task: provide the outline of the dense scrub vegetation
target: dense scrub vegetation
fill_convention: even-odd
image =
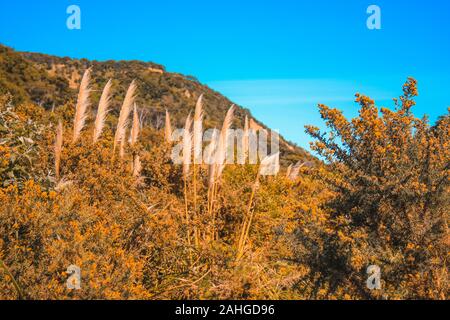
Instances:
[[[284,166],[278,176],[258,177],[262,165],[226,165],[222,175],[210,183],[211,167],[193,164],[188,168],[173,164],[170,158],[172,144],[164,135],[164,125],[137,120],[137,113],[130,117],[130,129],[121,139],[121,119],[113,110],[106,118],[99,140],[93,141],[94,117],[88,117],[84,125],[79,128],[82,94],[52,109],[47,110],[27,99],[21,100],[8,93],[0,95],[0,299],[59,299],[365,299],[446,299],[448,288],[448,220],[450,171],[450,114],[443,115],[433,127],[424,119],[414,118],[412,111],[418,87],[414,79],[408,79],[395,110],[378,109],[370,98],[357,94],[356,101],[360,106],[360,116],[349,121],[338,110],[320,105],[319,110],[330,131],[324,133],[311,126],[306,129],[316,141],[313,147],[325,162],[302,167],[293,175]],[[373,264],[381,267],[382,290],[368,290],[366,268]],[[67,269],[72,264],[82,268],[81,291],[66,288]],[[113,99],[124,101],[121,111],[131,102],[113,80]],[[96,77],[98,65],[94,63],[91,82],[93,87],[105,81]],[[90,94],[93,110],[100,97],[101,90]],[[193,101],[184,117],[192,110],[195,117],[201,114]],[[210,100],[206,98],[202,106],[207,120]],[[227,109],[220,110],[214,114],[223,122]]]

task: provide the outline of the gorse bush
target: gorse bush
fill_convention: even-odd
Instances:
[[[448,271],[446,264],[448,245],[448,216],[450,204],[449,183],[450,156],[449,139],[449,114],[442,117],[434,126],[430,126],[426,118],[418,119],[413,116],[411,109],[415,103],[413,99],[418,94],[416,81],[409,78],[403,87],[403,95],[396,101],[397,109],[393,111],[383,108],[379,111],[369,97],[356,94],[356,101],[360,106],[359,116],[350,122],[345,119],[340,111],[319,105],[320,113],[330,129],[330,135],[323,134],[313,127],[308,127],[308,132],[318,141],[312,145],[315,150],[329,161],[329,168],[321,177],[336,194],[335,198],[327,204],[331,214],[329,222],[333,232],[326,244],[327,259],[331,258],[336,262],[320,261],[330,274],[338,273],[346,281],[334,283],[334,290],[351,282],[358,284],[360,293],[367,297],[374,296],[363,289],[364,269],[370,264],[375,264],[383,267],[384,289],[373,295],[391,298],[446,298]]]
[[[45,163],[48,159],[38,157],[41,152],[42,145],[38,142],[48,138],[51,130],[51,125],[42,123],[29,118],[29,114],[35,114],[35,119],[44,113],[41,108],[31,105],[22,106],[18,108],[14,109],[12,103],[12,97],[9,95],[4,95],[0,97],[0,131],[2,142],[0,146],[1,163],[0,170],[1,186],[7,186],[15,183],[21,186],[25,180],[33,179],[44,183],[48,178],[45,171]]]
[[[415,80],[410,79],[405,86],[397,110],[377,109],[370,98],[358,95],[357,100],[361,107],[359,117],[348,122],[339,111],[323,106],[319,109],[332,134],[326,134],[309,126],[308,131],[317,141],[313,147],[325,161],[313,166],[300,164],[282,169],[278,175],[265,177],[260,174],[270,157],[255,165],[224,165],[220,152],[213,154],[219,161],[212,165],[174,165],[171,159],[172,143],[162,128],[153,128],[143,123],[132,85],[124,95],[120,115],[109,112],[108,95],[114,95],[115,82],[100,95],[92,95],[88,71],[81,87],[76,106],[69,103],[49,112],[29,102],[17,103],[8,94],[0,97],[0,179],[0,299],[284,299],[447,298],[447,271],[446,262],[448,247],[447,225],[449,201],[449,116],[445,115],[433,126],[412,116],[413,99],[417,92]],[[190,159],[196,146],[196,132],[203,121],[205,101],[200,97],[193,111],[193,123],[185,122],[194,134],[185,136],[183,143]],[[371,291],[366,286],[366,268],[372,264],[380,265],[382,272],[382,289]],[[67,269],[71,264],[81,268],[81,290],[67,288]],[[223,115],[222,133],[232,125],[233,108]],[[96,117],[90,116],[93,103],[100,102]]]

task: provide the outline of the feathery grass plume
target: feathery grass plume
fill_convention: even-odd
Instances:
[[[133,168],[133,176],[135,177],[139,177],[142,169],[142,163],[141,163],[139,155],[137,155],[134,157]]]
[[[307,163],[301,163],[301,161],[298,161],[294,166],[288,176],[288,179],[292,181],[295,181],[297,179],[300,169]]]
[[[203,98],[203,94],[201,94],[198,99],[196,104],[194,116],[193,136],[194,152],[194,164],[200,163],[201,162],[202,152],[202,133],[203,111],[203,104],[202,100]]]
[[[291,164],[290,164],[287,169],[286,174],[286,178],[290,178],[290,177],[292,170],[293,165]]]
[[[89,86],[91,69],[89,67],[85,72],[82,79],[77,100],[76,109],[74,120],[73,137],[73,144],[77,141],[84,126],[87,116],[87,110],[90,104],[89,100],[90,90]]]
[[[218,130],[214,129],[212,135],[207,156],[208,170],[208,187],[212,189],[213,183],[214,185],[216,163],[215,162],[218,143],[218,136],[217,131]]]
[[[133,119],[131,131],[131,136],[130,142],[132,146],[137,142],[138,137],[140,129],[140,125],[139,116],[137,110],[136,104],[134,104],[133,117]]]
[[[218,131],[214,128],[211,138],[211,143],[210,143],[206,159],[208,166],[208,183],[207,200],[207,204],[208,216],[212,217],[212,227],[210,231],[211,239],[214,239],[215,231],[215,216],[213,212],[213,200],[215,189],[215,183],[214,185],[215,179],[216,165],[215,161],[217,149],[218,141]]]
[[[172,129],[171,124],[170,115],[167,109],[166,108],[165,125],[165,138],[167,143],[171,143],[172,141]]]
[[[183,144],[182,148],[183,156],[183,165],[182,163],[184,190],[185,213],[187,236],[187,240],[189,248],[191,247],[191,232],[190,219],[188,207],[188,200],[187,185],[190,165],[192,152],[192,134],[191,130],[192,122],[191,115],[189,114],[185,122],[185,126],[183,134]],[[192,254],[189,249],[189,259],[192,263]]]
[[[276,175],[279,171],[280,167],[279,162],[279,152],[271,155],[267,156],[261,161],[259,169],[259,176]]]
[[[186,181],[189,174],[189,173],[192,151],[192,134],[191,130],[192,122],[191,115],[189,114],[185,122],[185,126],[183,134],[183,145],[182,149],[183,155],[183,176]]]
[[[210,194],[210,213],[213,217],[213,239],[218,235],[215,231],[214,220],[215,222],[215,216],[214,205],[216,196],[218,191],[218,187],[217,183],[219,180],[225,167],[226,158],[227,152],[227,143],[229,131],[233,120],[233,115],[235,106],[233,104],[227,112],[224,120],[220,134],[217,140],[217,147],[215,153],[215,160],[213,166],[210,166],[209,175],[209,179],[208,184],[211,189]]]
[[[194,116],[193,133],[193,152],[194,150],[193,159],[193,180],[194,214],[194,218],[197,222],[197,179],[196,164],[201,164],[202,160],[202,139],[203,131],[202,133],[203,121],[203,112],[202,110],[203,106],[202,104],[203,94],[201,94],[198,99],[196,104]],[[198,248],[199,241],[199,237],[197,227],[194,227],[194,236],[195,244]]]
[[[60,170],[61,156],[63,141],[63,126],[61,121],[59,121],[57,128],[56,135],[55,148],[54,153],[55,151],[55,172],[56,180],[58,181],[60,177]]]
[[[130,136],[130,141],[129,141],[132,147],[136,144],[138,139],[140,128],[140,124],[139,115],[138,115],[136,103],[134,105],[132,126]],[[137,177],[140,175],[141,167],[140,159],[135,150],[133,150],[133,155],[132,168],[133,176]]]
[[[252,210],[254,198],[259,187],[259,182],[260,176],[268,175],[272,175],[277,173],[279,169],[279,153],[275,153],[266,157],[261,161],[255,181],[253,185],[249,203],[247,209],[247,213],[244,219],[242,224],[240,236],[238,242],[238,249],[236,261],[240,260],[244,253],[245,244],[248,237],[251,224],[253,220],[254,214],[254,210]]]
[[[99,104],[96,118],[95,122],[93,138],[93,143],[96,143],[100,137],[102,133],[105,124],[107,113],[109,112],[109,108],[111,99],[110,92],[112,84],[111,78],[105,86],[102,93]]]
[[[244,156],[245,156],[244,160],[245,162],[249,151],[249,122],[247,114],[245,117],[244,126],[243,138],[242,145]]]
[[[227,112],[225,117],[220,135],[219,140],[218,149],[216,155],[216,163],[217,167],[216,174],[216,182],[220,178],[223,171],[225,167],[227,148],[228,133],[232,123],[235,106],[233,104]]]
[[[118,123],[115,135],[114,142],[114,152],[118,144],[125,140],[126,134],[126,130],[128,126],[128,119],[135,99],[136,89],[137,89],[135,81],[133,80],[128,89],[119,115]]]
[[[215,180],[217,166],[213,163],[208,166],[208,187],[211,188],[213,187]]]
[[[216,163],[215,162],[218,143],[218,137],[217,130],[214,128],[211,138],[211,141],[208,147],[208,152],[206,156],[206,161],[208,165],[208,187],[211,189],[214,183]]]

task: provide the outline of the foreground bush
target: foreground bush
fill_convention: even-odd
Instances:
[[[320,111],[331,132],[323,133],[310,126],[307,131],[317,140],[313,147],[325,162],[314,167],[303,166],[293,178],[284,168],[278,176],[260,177],[258,165],[227,165],[222,174],[211,181],[211,168],[203,165],[192,166],[188,169],[173,164],[170,159],[171,145],[160,130],[138,126],[137,116],[130,121],[132,134],[121,144],[112,128],[121,126],[121,118],[108,117],[97,141],[93,142],[92,135],[97,124],[91,118],[81,125],[78,138],[73,140],[74,106],[65,105],[52,112],[27,104],[14,105],[10,96],[0,97],[0,204],[0,299],[63,299],[362,299],[447,298],[447,274],[449,183],[449,115],[445,115],[433,126],[413,116],[411,111],[417,91],[415,80],[409,79],[395,111],[382,109],[381,114],[369,97],[356,95],[361,108],[359,117],[349,121],[337,110],[320,105]],[[366,285],[368,265],[377,265],[381,267],[382,290],[369,290]],[[71,264],[81,268],[81,290],[69,290],[66,285],[69,276],[66,271]]]

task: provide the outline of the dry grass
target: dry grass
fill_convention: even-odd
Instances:
[[[226,164],[227,146],[228,134],[231,127],[233,121],[234,111],[235,108],[233,104],[227,112],[223,122],[222,128],[220,134],[218,138],[218,142],[217,147],[215,154],[215,159],[213,167],[210,166],[210,174],[209,172],[211,191],[210,190],[211,198],[210,210],[212,214],[213,226],[212,225],[213,233],[213,239],[219,238],[218,236],[215,224],[216,218],[215,208],[214,208],[219,186],[219,182],[224,169]]]
[[[192,152],[192,134],[191,130],[192,124],[192,119],[190,113],[185,121],[185,125],[183,133],[183,145],[182,149],[183,155],[182,154],[183,159],[182,170],[183,176],[184,190],[185,212],[185,220],[187,231],[187,240],[189,247],[191,246],[191,221],[189,212],[188,197],[188,191],[187,189],[188,179],[190,172],[190,167]],[[192,261],[190,248],[189,249],[190,261]]]
[[[128,89],[120,112],[116,131],[114,139],[114,149],[115,151],[117,146],[120,142],[120,149],[123,150],[125,142],[126,132],[128,127],[129,121],[129,116],[133,107],[136,95],[136,91],[137,87],[135,81],[132,81]],[[121,159],[123,156],[123,151],[121,151]]]
[[[94,143],[96,143],[100,137],[102,133],[105,124],[107,113],[109,112],[109,108],[111,99],[110,91],[111,91],[112,82],[110,79],[105,86],[102,93],[99,104],[96,118],[94,127],[93,142]]]
[[[172,141],[172,131],[170,115],[167,109],[166,108],[165,115],[165,139],[167,143],[171,143]]]
[[[254,211],[252,210],[254,197],[259,186],[259,180],[262,175],[267,175],[272,169],[278,165],[279,154],[277,153],[272,155],[268,156],[261,161],[259,169],[254,184],[253,182],[252,190],[249,202],[247,207],[247,211],[243,221],[237,247],[238,248],[237,253],[236,261],[238,261],[243,257],[246,242],[249,235],[250,228],[254,217]]]
[[[162,132],[141,126],[138,109],[133,101],[135,88],[133,83],[126,94],[115,138],[105,133],[101,143],[92,145],[104,130],[104,112],[98,111],[93,137],[80,136],[76,143],[63,150],[63,124],[58,122],[55,142],[53,129],[47,121],[54,121],[54,114],[44,120],[47,127],[41,155],[36,158],[47,162],[39,172],[55,169],[56,183],[43,185],[34,177],[22,186],[13,185],[0,188],[0,202],[7,204],[0,209],[1,256],[0,267],[7,274],[0,295],[25,296],[16,278],[26,293],[26,298],[112,298],[236,298],[367,298],[366,294],[349,282],[339,284],[336,290],[330,288],[329,274],[344,275],[326,260],[342,254],[345,258],[345,270],[351,270],[352,281],[358,281],[365,276],[364,267],[375,260],[367,245],[378,242],[378,253],[387,262],[393,252],[403,260],[412,259],[407,272],[404,264],[392,265],[400,284],[393,284],[384,291],[390,298],[433,297],[446,298],[446,288],[445,247],[433,239],[433,249],[428,249],[425,241],[417,241],[423,233],[409,233],[404,245],[392,244],[390,238],[372,237],[364,228],[372,226],[372,219],[362,227],[351,227],[334,213],[347,213],[345,205],[355,197],[367,198],[366,185],[359,185],[360,191],[341,194],[344,200],[341,204],[335,202],[337,192],[324,185],[325,178],[336,178],[335,174],[322,167],[314,173],[323,175],[322,181],[299,170],[309,164],[298,162],[288,167],[285,177],[260,177],[279,171],[278,154],[264,158],[258,167],[246,166],[228,166],[226,172],[227,132],[233,120],[233,106],[228,110],[220,134],[215,133],[205,155],[209,163],[209,176],[203,180],[203,169],[195,159],[198,132],[203,128],[202,98],[198,99],[193,119],[190,114],[186,120],[182,143],[183,159],[182,169],[171,164],[168,154],[171,145],[159,143],[146,148],[143,142],[162,140]],[[429,148],[437,147],[436,156],[422,146],[428,139],[416,139],[397,127],[387,127],[412,142],[401,163],[392,161],[375,145],[371,149],[377,157],[368,158],[407,166],[414,175],[414,168],[435,168],[428,178],[445,174],[448,156],[448,119],[431,133],[418,126],[419,138],[431,137]],[[395,229],[406,222],[397,216],[406,208],[411,208],[410,212],[420,214],[430,199],[419,194],[413,198],[421,203],[411,203],[409,195],[417,190],[423,170],[412,183],[394,179],[405,176],[405,171],[400,171],[387,182],[407,188],[408,196],[400,208],[388,202],[385,213],[396,225],[383,235],[396,236],[396,242],[405,238],[404,234]],[[68,262],[82,266],[87,285],[79,292],[67,292],[63,274]],[[447,201],[435,204],[438,210],[430,209],[425,213],[426,223],[438,218],[444,222]],[[361,184],[360,172],[346,170],[341,173],[339,185]],[[112,143],[120,143],[121,161],[111,161]],[[15,149],[2,144],[0,150],[2,158],[8,159]],[[386,123],[402,123],[406,114],[392,114]],[[370,219],[371,208],[363,202],[359,215]],[[171,136],[170,114],[166,112],[166,139]],[[432,257],[425,263],[414,259],[424,251]],[[418,216],[411,220],[417,230],[425,230]],[[380,145],[388,138],[391,131],[383,129]],[[246,117],[243,132],[248,133],[252,125]],[[340,206],[336,210],[325,207],[332,200]],[[55,164],[46,150],[54,148]],[[101,100],[107,100],[109,89],[104,88]],[[127,126],[132,108],[133,112],[131,128]],[[137,184],[142,171],[145,178],[142,184]],[[366,169],[366,163],[359,160],[361,171]],[[383,195],[386,189],[381,184],[378,194]],[[437,189],[431,186],[427,194],[435,193]],[[361,141],[371,142],[375,139],[370,136]],[[367,122],[361,120],[356,126],[365,126]],[[419,150],[412,163],[410,155]],[[428,151],[430,155],[426,161],[421,160]],[[351,241],[353,250],[345,250]],[[320,284],[317,280],[317,274],[324,280]],[[432,183],[443,183],[441,177]],[[404,279],[415,279],[412,285]],[[366,145],[359,154],[366,154]]]
[[[292,181],[294,181],[297,179],[301,168],[307,164],[304,162],[298,161],[293,167],[292,165],[290,166],[291,170],[287,173],[287,178]]]
[[[201,164],[202,160],[203,136],[203,104],[202,100],[204,95],[200,95],[197,101],[194,114],[193,133],[193,152],[194,150],[193,159],[193,188],[194,220],[198,222],[197,201],[197,164]],[[198,229],[196,225],[194,225],[194,234],[195,244],[197,248],[199,244],[199,234]]]
[[[61,155],[63,143],[63,126],[61,121],[59,121],[57,128],[55,145],[54,149],[55,157],[55,175],[57,182],[60,178]]]
[[[139,117],[136,104],[134,105],[133,118],[132,127],[130,137],[130,143],[133,148],[138,141],[138,137],[140,132],[140,124]],[[140,158],[135,149],[133,152],[132,157],[133,155],[132,168],[133,176],[137,178],[139,178],[142,167],[140,160]]]
[[[249,150],[249,120],[247,115],[245,116],[244,125],[244,129],[242,146],[245,159],[243,160],[246,161]]]
[[[83,128],[84,128],[87,117],[87,110],[90,104],[89,97],[91,91],[89,87],[91,69],[87,69],[84,74],[81,83],[77,101],[74,121],[73,136],[73,144],[77,141],[80,135]]]
[[[229,132],[233,121],[235,107],[236,106],[232,105],[227,112],[224,120],[219,139],[219,143],[217,152],[216,157],[216,165],[217,165],[215,181],[217,182],[220,178],[222,174],[226,164],[227,141]]]
[[[5,264],[3,260],[1,258],[0,261],[0,269],[3,269],[4,271],[10,279],[18,295],[18,298],[21,299],[25,299],[25,297],[24,293],[16,279],[15,279],[13,275]]]

